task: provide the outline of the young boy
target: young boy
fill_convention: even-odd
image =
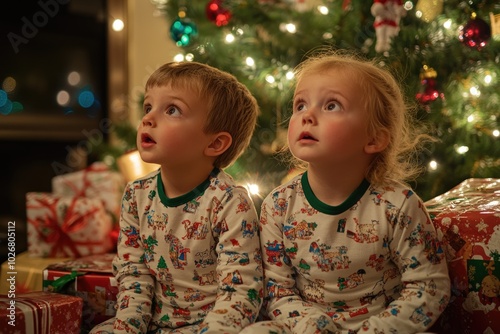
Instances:
[[[255,207],[245,188],[236,185],[231,177],[222,170],[235,161],[247,147],[254,130],[259,109],[256,101],[249,91],[231,75],[206,65],[194,62],[166,63],[153,73],[146,84],[144,115],[137,134],[137,146],[143,161],[161,165],[158,170],[127,185],[123,197],[117,255],[113,263],[114,270],[119,286],[116,317],[96,326],[91,333],[206,333],[210,332],[235,333],[255,321],[260,307],[263,291],[261,257]]]

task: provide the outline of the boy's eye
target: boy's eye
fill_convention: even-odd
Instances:
[[[167,114],[170,115],[176,116],[181,114],[180,110],[175,106],[170,106],[166,111]]]
[[[144,109],[144,114],[148,114],[151,110],[151,106],[144,106],[143,111]]]

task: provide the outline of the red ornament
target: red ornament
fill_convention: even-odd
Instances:
[[[487,22],[473,15],[472,19],[466,24],[460,32],[459,38],[462,43],[469,47],[474,48],[480,49],[486,46],[487,42],[491,36],[491,31],[490,27]]]
[[[218,26],[223,26],[228,24],[230,19],[232,15],[230,11],[222,6],[222,0],[212,0],[207,3],[206,9],[206,15],[209,20],[213,22]]]
[[[426,105],[434,101],[443,94],[441,94],[439,92],[436,87],[436,80],[437,74],[435,70],[431,68],[426,65],[424,65],[422,73],[420,75],[421,83],[423,87],[423,91],[416,94],[416,98],[421,104]]]

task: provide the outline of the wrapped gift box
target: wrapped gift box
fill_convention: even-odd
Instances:
[[[14,299],[7,295],[0,295],[0,323],[1,333],[6,334],[16,334],[20,333],[33,334],[80,334],[82,310],[83,302],[81,298],[73,296],[69,296],[61,294],[39,291],[16,295]]]
[[[15,272],[15,289],[16,293],[22,293],[34,291],[43,291],[43,270],[49,265],[63,261],[70,260],[70,258],[45,258],[32,255],[29,251],[26,251],[16,255],[15,266],[12,271],[9,267],[9,262],[5,261],[1,266],[0,277],[0,282],[7,282],[7,278],[11,277],[10,272]],[[2,284],[0,286],[0,294],[8,294],[10,288],[10,284]]]
[[[479,179],[475,178],[466,180],[451,190],[425,203],[438,232],[443,241],[443,247],[446,253],[452,287],[450,303],[434,328],[434,332],[445,333],[500,333],[500,179]]]
[[[94,254],[101,254],[111,251],[114,246],[110,236],[113,226],[112,218],[105,210],[103,204],[99,199],[70,196],[60,196],[48,193],[29,192],[26,196],[26,200],[28,227],[28,249],[32,255],[43,257],[70,257],[74,258]]]
[[[85,169],[75,172],[55,176],[52,180],[52,191],[55,195],[64,196],[70,196],[94,198],[100,199],[103,203],[105,208],[113,215],[115,222],[119,218],[121,206],[121,199],[125,185],[125,181],[122,175],[116,171],[110,170],[108,166],[102,162],[95,162]]]
[[[45,291],[58,291],[56,292],[77,296],[82,298],[84,303],[83,308],[82,329],[91,329],[97,324],[110,318],[116,314],[115,304],[118,291],[117,283],[112,273],[112,261],[115,255],[114,253],[98,255],[88,256],[72,260],[57,263],[49,265],[43,272],[43,285]]]

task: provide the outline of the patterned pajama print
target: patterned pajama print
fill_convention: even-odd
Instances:
[[[365,180],[345,202],[338,206],[329,206],[317,199],[311,189],[305,173],[274,190],[263,202],[261,216],[261,239],[266,287],[265,311],[271,320],[257,323],[244,329],[243,333],[356,333],[413,333],[425,330],[435,322],[448,303],[450,292],[450,283],[443,251],[436,237],[436,232],[421,199],[409,189],[399,185],[374,188]]]
[[[117,255],[112,264],[120,289],[117,299],[117,317],[96,326],[91,333],[238,333],[242,328],[255,320],[262,302],[263,290],[262,263],[258,233],[258,219],[254,205],[245,188],[236,186],[230,175],[215,169],[206,181],[188,194],[172,199],[166,197],[159,170],[127,185],[123,198]]]

